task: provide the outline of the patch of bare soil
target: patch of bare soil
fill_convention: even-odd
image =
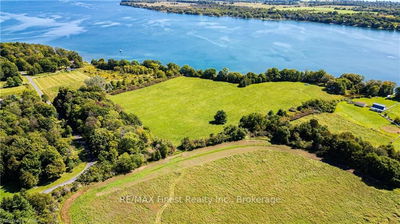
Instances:
[[[400,128],[393,126],[385,126],[381,128],[383,129],[383,130],[390,133],[400,134]]]

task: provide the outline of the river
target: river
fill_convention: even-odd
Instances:
[[[286,68],[293,68],[301,70],[314,70],[323,69],[336,76],[345,73],[356,73],[364,75],[368,79],[392,80],[400,84],[400,32],[383,31],[337,25],[289,21],[271,21],[249,20],[224,17],[219,18],[202,16],[170,14],[124,6],[120,6],[118,0],[102,1],[75,1],[71,0],[51,1],[1,1],[1,42],[15,41],[46,44],[78,51],[88,62],[93,58],[110,58],[135,60],[154,59],[164,62],[174,62],[180,65],[188,64],[198,69],[213,67],[219,69],[226,67],[233,71],[246,72],[262,72],[271,67]]]

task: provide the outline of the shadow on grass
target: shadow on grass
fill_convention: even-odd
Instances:
[[[211,121],[209,121],[209,124],[216,125],[222,125],[224,124],[218,123],[214,120]]]
[[[7,183],[3,183],[5,182],[1,183],[0,187],[7,193],[16,193],[22,190],[21,189],[17,184],[11,182]]]
[[[321,161],[328,164],[339,168],[345,171],[350,172],[355,175],[361,178],[362,181],[369,186],[379,189],[384,190],[392,190],[396,189],[395,187],[388,185],[379,180],[376,179],[360,171],[343,164],[336,161],[331,160],[326,158],[322,158]]]

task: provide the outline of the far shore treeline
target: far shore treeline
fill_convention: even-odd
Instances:
[[[250,7],[234,5],[232,3],[241,1],[218,2],[216,1],[171,1],[178,3],[188,3],[188,5],[183,5],[171,4],[165,5],[151,4],[155,1],[124,0],[119,4],[123,5],[171,13],[198,15],[213,16],[217,17],[226,16],[248,19],[277,20],[285,20],[306,21],[322,23],[330,23],[349,26],[353,26],[387,30],[400,30],[400,4],[383,2],[381,3],[371,4],[358,1],[347,2],[349,6],[359,6],[353,9],[353,13],[338,13],[337,11],[327,12],[322,12],[310,10],[303,10],[294,8],[293,10],[276,7],[265,8],[261,7]],[[311,6],[319,6],[325,4],[315,1],[308,3]],[[332,5],[339,5],[336,8],[340,7],[341,1],[328,1]],[[271,2],[264,2],[264,4],[271,5]],[[346,1],[341,5],[346,7]]]

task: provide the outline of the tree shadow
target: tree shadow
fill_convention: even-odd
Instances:
[[[330,159],[324,158],[322,158],[321,161],[328,164],[339,168],[345,171],[350,172],[355,175],[361,178],[361,182],[362,181],[369,186],[373,187],[377,189],[386,190],[393,190],[397,188],[384,183],[383,182],[368,175],[367,175],[364,173],[349,166]]]
[[[209,120],[209,124],[215,125],[219,125],[215,120],[211,120],[210,122]]]

